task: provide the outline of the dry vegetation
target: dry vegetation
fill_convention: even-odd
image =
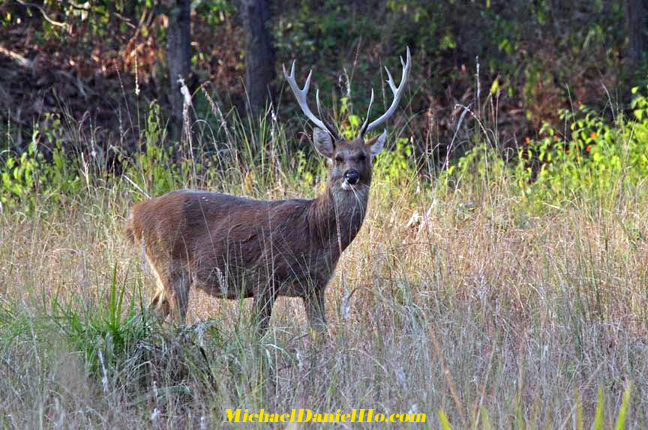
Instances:
[[[326,295],[330,325],[328,339],[311,338],[300,302],[280,298],[267,336],[260,340],[251,335],[249,303],[217,300],[195,292],[191,302],[189,324],[181,327],[161,325],[139,310],[152,296],[152,280],[135,249],[130,248],[122,233],[126,208],[140,195],[125,177],[109,186],[94,177],[76,194],[56,203],[43,200],[30,209],[2,212],[0,254],[5,262],[0,269],[0,422],[3,427],[25,428],[94,427],[214,428],[222,425],[225,407],[282,412],[301,407],[321,412],[367,407],[386,412],[426,412],[426,428],[437,428],[440,409],[455,428],[591,428],[599,409],[603,414],[603,427],[610,428],[624,411],[627,429],[648,426],[648,339],[646,335],[648,300],[646,217],[648,202],[640,184],[599,201],[575,198],[560,207],[548,205],[541,211],[532,211],[510,188],[507,174],[493,175],[488,182],[465,179],[460,187],[450,187],[444,179],[431,181],[404,174],[397,178],[383,165],[373,186],[369,215],[359,236],[344,255]],[[247,171],[272,177],[265,187],[240,180],[240,173],[229,171],[206,187],[240,194],[247,183],[249,195],[267,198],[314,194],[312,187],[281,166],[263,171],[250,165]],[[630,404],[621,408],[622,396],[630,386]]]

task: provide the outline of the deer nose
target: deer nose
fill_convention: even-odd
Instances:
[[[347,183],[351,185],[358,183],[360,176],[358,171],[354,169],[349,169],[351,170],[346,171],[344,175],[344,177]]]

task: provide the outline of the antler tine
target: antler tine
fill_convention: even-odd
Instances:
[[[369,122],[370,115],[372,106],[374,99],[374,89],[372,88],[371,92],[371,96],[367,114],[366,118],[360,131],[360,138],[363,138],[367,130],[367,126]]]
[[[393,92],[397,91],[397,88],[394,81],[392,76],[390,72],[386,66],[385,65],[385,70],[388,76],[388,80],[387,82],[389,85],[392,91]]]
[[[388,77],[388,83],[394,95],[394,98],[390,107],[383,115],[363,128],[364,132],[361,131],[361,137],[367,132],[375,128],[380,125],[392,116],[394,113],[404,92],[405,86],[407,82],[411,68],[411,56],[409,48],[407,46],[406,63],[400,56],[401,63],[403,66],[402,78],[399,86],[397,88],[389,70],[385,67]]]
[[[319,89],[317,89],[316,92],[316,103],[318,114],[320,118],[322,117],[320,100],[319,95]]]
[[[310,109],[307,102],[307,95],[309,90],[312,74],[312,70],[310,71],[305,83],[303,89],[300,89],[295,78],[295,65],[296,61],[293,61],[290,74],[287,73],[285,66],[282,66],[285,79],[287,80],[296,98],[298,103],[306,117],[309,119],[318,127],[329,132],[335,139],[339,139],[336,130],[331,125],[326,123],[315,116]],[[321,117],[319,99],[318,93],[316,96],[317,100],[318,112]]]

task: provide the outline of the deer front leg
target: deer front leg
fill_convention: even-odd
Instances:
[[[327,325],[325,313],[325,306],[324,287],[316,287],[307,292],[304,301],[306,312],[311,328],[317,332],[322,332],[326,331],[326,325]]]
[[[269,287],[266,290],[254,297],[254,316],[259,336],[262,337],[266,332],[268,328],[274,303],[276,299],[276,296],[273,288]]]

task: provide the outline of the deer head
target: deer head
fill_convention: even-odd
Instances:
[[[313,140],[315,147],[320,154],[328,158],[330,163],[329,176],[329,186],[332,191],[353,191],[368,189],[372,179],[373,158],[382,151],[386,138],[386,132],[365,142],[365,134],[387,121],[394,114],[402,96],[405,88],[411,67],[411,57],[409,48],[407,48],[406,61],[401,58],[401,63],[403,67],[401,82],[397,88],[389,70],[385,67],[388,78],[387,82],[392,90],[394,97],[391,105],[387,111],[377,119],[370,123],[369,120],[375,92],[371,90],[371,97],[366,118],[356,138],[352,140],[342,139],[335,128],[329,123],[315,116],[310,109],[306,99],[310,86],[312,74],[311,70],[302,89],[300,89],[295,79],[295,62],[293,61],[290,74],[283,68],[284,75],[306,117],[314,123]],[[319,94],[319,89],[316,93],[317,110],[321,118]]]

